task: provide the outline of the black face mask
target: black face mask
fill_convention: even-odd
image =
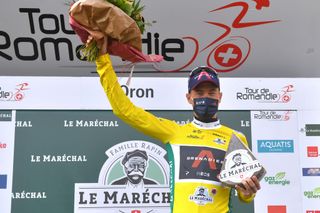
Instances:
[[[218,109],[219,99],[205,98],[195,98],[194,100],[194,104],[193,109],[196,115],[196,118],[201,121],[204,122],[212,122],[216,120],[212,117],[217,113]]]

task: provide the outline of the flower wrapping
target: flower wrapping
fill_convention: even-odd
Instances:
[[[141,52],[142,44],[141,32],[135,21],[119,8],[105,0],[80,0],[72,5],[69,11],[70,18],[69,23],[84,44],[86,42],[90,34],[97,42],[100,52],[107,52],[112,55],[115,55],[132,62],[158,62],[162,60],[162,56],[156,55],[154,56],[146,55]]]

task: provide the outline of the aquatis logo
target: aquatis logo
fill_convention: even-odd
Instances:
[[[29,87],[29,83],[22,83],[17,85],[13,91],[7,90],[0,86],[0,101],[22,101],[25,97],[25,91],[30,89]]]
[[[100,171],[98,183],[79,183],[75,184],[74,213],[102,213],[106,212],[121,213],[136,213],[159,212],[170,213],[169,165],[165,159],[166,151],[158,145],[144,141],[128,141],[117,144],[106,151],[108,158],[105,162]]]
[[[258,144],[258,152],[261,153],[293,153],[294,151],[294,141],[292,140],[257,140]]]

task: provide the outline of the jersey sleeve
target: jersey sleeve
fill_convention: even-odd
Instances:
[[[97,71],[100,77],[100,81],[105,92],[111,105],[114,114],[131,126],[136,129],[147,135],[157,139],[165,143],[169,141],[173,137],[175,133],[179,129],[179,125],[173,121],[165,119],[159,118],[141,108],[135,106],[125,94],[121,87],[119,83],[116,75],[112,66],[112,63],[108,54],[100,56],[96,61]]]

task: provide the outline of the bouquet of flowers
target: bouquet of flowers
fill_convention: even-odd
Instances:
[[[100,53],[108,52],[109,54],[118,56],[125,60],[130,61],[134,63],[139,62],[158,62],[162,60],[162,56],[156,55],[146,55],[141,52],[142,46],[142,40],[141,35],[145,29],[145,23],[141,13],[145,7],[140,5],[140,0],[137,3],[136,0],[80,0],[74,3],[73,3],[69,11],[70,18],[69,23],[84,44],[81,50],[83,56],[86,57],[87,61],[94,61]],[[90,35],[94,38],[94,42],[86,44],[87,40]]]

